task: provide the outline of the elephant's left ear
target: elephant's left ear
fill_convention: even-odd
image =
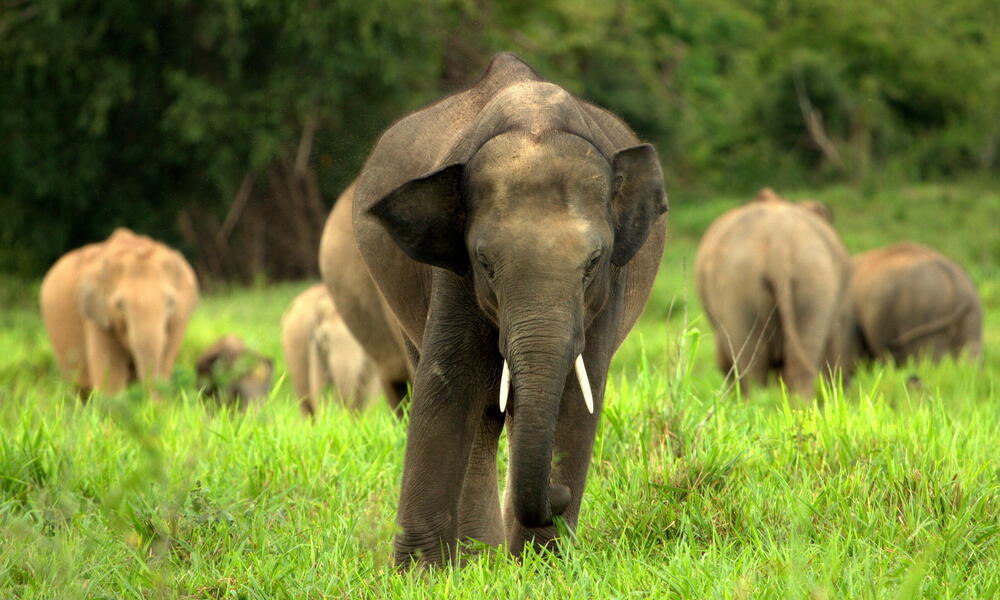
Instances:
[[[465,273],[469,265],[468,255],[464,241],[466,206],[461,193],[463,164],[452,164],[419,178],[408,181],[374,204],[369,210],[381,223],[398,246],[413,260],[450,270],[460,275]]]
[[[614,246],[611,261],[621,267],[628,263],[645,241],[653,224],[668,208],[662,172],[655,148],[649,144],[642,144],[616,152],[612,162],[615,186],[612,203],[617,222]]]

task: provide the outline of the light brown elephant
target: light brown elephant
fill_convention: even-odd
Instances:
[[[844,316],[844,305],[850,274],[850,262],[847,251],[829,222],[823,218],[822,204],[814,202],[804,206],[784,201],[768,188],[760,192],[755,201],[726,213],[711,224],[700,242],[695,263],[696,284],[702,304],[715,331],[717,360],[720,368],[727,376],[737,379],[743,391],[749,391],[749,383],[764,384],[770,371],[778,371],[791,392],[805,397],[812,396],[815,377],[823,367],[839,367],[840,337],[835,330]]]
[[[136,379],[146,384],[170,375],[190,316],[198,303],[198,284],[193,270],[181,254],[158,242],[120,227],[106,241],[88,245],[65,255],[54,264],[42,282],[40,297],[42,315],[62,373],[83,391],[94,390],[114,394]]]
[[[392,409],[400,415],[400,404],[406,395],[412,376],[412,370],[403,336],[397,320],[376,287],[358,249],[352,228],[352,208],[355,185],[353,182],[339,197],[325,225],[320,244],[319,263],[323,281],[332,297],[337,298],[336,307],[346,326],[374,363],[379,382]]]
[[[949,354],[956,357],[964,351],[971,359],[981,355],[983,310],[974,282],[960,266],[931,248],[916,243],[904,242],[859,254],[853,258],[854,268],[849,295],[855,323],[847,352],[849,358],[885,360],[890,357],[897,363],[902,363],[912,356],[926,354],[936,361]]]
[[[336,398],[343,404],[355,409],[361,409],[379,390],[374,364],[348,329],[323,284],[317,284],[302,292],[292,303],[282,318],[282,343],[288,371],[304,414],[313,415],[326,388],[332,386]]]
[[[273,373],[273,360],[247,347],[243,339],[236,335],[231,334],[222,337],[202,352],[196,362],[196,370],[199,386],[206,398],[212,398],[224,404],[235,404],[243,411],[252,403],[259,401],[267,396],[270,390]]]

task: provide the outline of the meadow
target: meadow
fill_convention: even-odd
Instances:
[[[819,198],[834,207],[837,227],[852,253],[904,239],[931,244],[964,265],[976,280],[987,312],[983,362],[864,367],[850,386],[824,385],[815,404],[796,410],[776,387],[742,398],[726,392],[713,360],[712,336],[689,277],[697,240],[711,220],[745,198],[672,198],[668,246],[652,298],[642,319],[615,359],[577,536],[565,543],[561,560],[528,554],[520,562],[490,551],[471,558],[464,567],[396,573],[391,564],[391,541],[406,430],[380,401],[359,415],[328,405],[313,423],[300,418],[281,359],[279,316],[306,281],[208,293],[193,317],[177,371],[157,404],[135,389],[115,397],[94,397],[84,406],[59,378],[36,306],[37,284],[4,288],[0,328],[0,599],[71,598],[529,598],[1000,598],[1000,232],[1000,190],[981,184],[948,184],[863,189],[836,186],[812,194],[788,192],[789,199]],[[276,387],[263,407],[243,415],[208,404],[196,394],[192,364],[199,350],[229,331],[276,359]],[[907,386],[909,375],[918,373],[923,386]]]

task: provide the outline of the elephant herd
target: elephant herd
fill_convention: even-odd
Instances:
[[[556,551],[559,530],[573,531],[579,516],[611,358],[637,320],[650,293],[665,246],[667,200],[657,150],[641,142],[621,119],[545,80],[516,56],[500,53],[473,86],[405,117],[384,132],[357,178],[336,202],[324,229],[318,255],[323,282],[299,294],[282,318],[282,344],[289,372],[304,413],[312,415],[325,388],[332,385],[343,403],[356,407],[381,391],[396,410],[412,385],[394,551],[399,566],[453,562],[471,542],[505,547],[517,555],[526,545]],[[696,256],[697,288],[716,335],[719,366],[745,389],[776,370],[793,392],[808,396],[818,373],[851,365],[859,358],[890,356],[898,360],[925,348],[937,356],[966,346],[971,355],[979,353],[981,312],[972,282],[960,268],[930,249],[906,243],[850,259],[821,203],[788,203],[767,189],[756,200],[719,218],[707,231]],[[108,240],[68,253],[48,272],[41,289],[42,312],[61,370],[81,388],[115,392],[131,381],[168,376],[199,294],[194,274],[180,254],[144,236],[120,228]],[[208,390],[246,402],[267,392],[272,363],[229,335],[204,352],[196,367]],[[510,459],[503,501],[498,490],[497,441],[506,429]]]
[[[696,288],[715,335],[718,367],[745,392],[753,385],[765,384],[770,372],[778,373],[791,392],[804,397],[812,396],[815,378],[819,373],[849,379],[859,360],[892,359],[899,364],[924,353],[937,361],[945,355],[977,357],[981,354],[982,309],[974,283],[962,267],[926,246],[905,242],[860,254],[851,259],[834,228],[830,209],[817,201],[790,203],[765,188],[748,204],[725,213],[710,225],[699,245],[695,263]]]

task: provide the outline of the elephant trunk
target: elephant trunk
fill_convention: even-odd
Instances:
[[[501,350],[509,364],[512,398],[509,417],[510,455],[510,490],[514,514],[520,523],[528,527],[550,526],[553,517],[562,513],[570,502],[570,491],[565,485],[551,485],[550,477],[557,422],[564,389],[575,358],[582,351],[583,338],[581,314],[583,309],[575,310],[572,304],[562,307],[544,306],[534,303],[520,305],[506,321],[507,327],[501,327]]]
[[[150,317],[143,318],[141,314],[130,314],[128,322],[128,340],[138,379],[144,384],[149,384],[163,375],[161,367],[166,341],[166,328],[162,318]]]

